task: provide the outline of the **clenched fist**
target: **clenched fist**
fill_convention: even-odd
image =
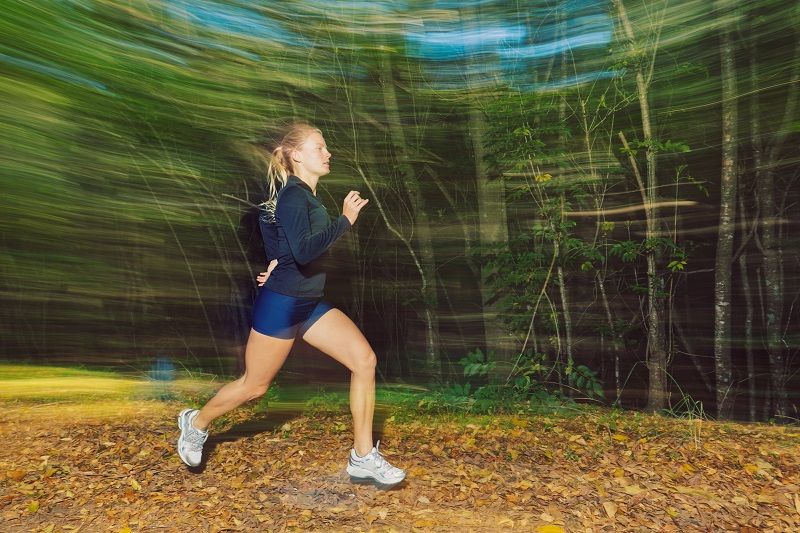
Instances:
[[[357,191],[350,191],[343,201],[343,213],[348,219],[351,225],[355,224],[361,210],[369,201],[368,199],[364,199],[360,197],[360,193]]]

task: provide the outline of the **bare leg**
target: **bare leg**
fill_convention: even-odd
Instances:
[[[192,423],[196,428],[204,430],[214,419],[248,401],[264,395],[272,381],[284,363],[295,339],[281,339],[261,334],[251,329],[245,352],[245,359],[246,369],[244,374],[238,379],[223,386],[217,393],[200,411]]]
[[[354,447],[359,456],[363,456],[369,453],[373,447],[372,428],[375,400],[375,376],[376,356],[368,342],[356,325],[343,313],[337,309],[332,309],[319,318],[303,335],[303,339],[311,345],[337,360],[351,370],[350,407],[354,425]]]

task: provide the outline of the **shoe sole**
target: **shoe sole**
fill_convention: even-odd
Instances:
[[[350,476],[350,482],[354,485],[368,485],[376,488],[380,490],[387,491],[391,490],[398,486],[403,486],[403,481],[392,483],[382,483],[372,478],[360,478]]]
[[[184,430],[181,421],[185,414],[191,411],[191,409],[184,409],[178,416],[178,427],[181,432],[177,444],[177,448],[178,454],[180,458],[187,466],[194,467],[198,466],[201,463],[193,464],[184,456],[182,452],[183,436]]]
[[[385,480],[379,479],[375,474],[368,470],[356,466],[348,465],[347,472],[350,476],[352,481],[359,484],[373,482],[385,487],[392,487],[400,483],[405,479],[405,474],[401,479]]]

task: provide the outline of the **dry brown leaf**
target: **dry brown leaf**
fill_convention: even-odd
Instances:
[[[643,492],[645,490],[643,489],[637,485],[627,485],[624,490],[627,494],[632,495],[637,495]]]
[[[27,473],[25,470],[22,470],[19,469],[15,470],[7,471],[6,476],[9,478],[15,481],[20,481],[26,477]]]
[[[537,526],[536,533],[563,533],[566,531],[562,527],[555,525],[548,524],[548,525]]]

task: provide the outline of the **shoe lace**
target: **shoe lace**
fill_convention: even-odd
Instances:
[[[208,437],[208,433],[200,431],[190,425],[189,429],[184,437],[184,441],[188,443],[191,450],[197,451],[201,450],[204,443]]]
[[[378,441],[375,447],[374,460],[377,468],[382,471],[386,472],[390,472],[401,471],[401,469],[395,467],[388,462],[384,457],[382,453],[379,449],[380,441]]]

